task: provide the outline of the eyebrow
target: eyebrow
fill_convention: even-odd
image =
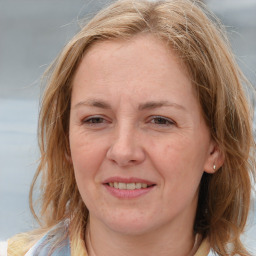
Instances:
[[[140,104],[139,103],[138,110],[140,110],[141,111],[149,109],[154,109],[164,107],[173,107],[182,110],[186,110],[183,106],[178,104],[167,101],[151,101]],[[96,99],[88,99],[84,101],[82,101],[80,102],[75,105],[74,108],[79,108],[77,107],[84,106],[95,107],[105,109],[111,109],[111,105],[108,103],[102,100]]]
[[[73,107],[76,108],[77,108],[81,106],[85,106],[94,107],[105,109],[111,109],[110,103],[109,105],[107,102],[97,99],[87,99],[89,100],[82,101],[78,103]]]
[[[163,107],[173,107],[178,109],[185,110],[185,108],[181,105],[174,103],[166,101],[150,101],[139,105],[138,109],[141,110],[149,109],[153,109]]]

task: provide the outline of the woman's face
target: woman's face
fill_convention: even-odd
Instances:
[[[71,156],[74,167],[76,181],[81,195],[90,213],[91,221],[102,227],[118,232],[128,234],[143,234],[147,232],[171,227],[179,229],[192,229],[197,205],[198,189],[201,178],[204,171],[212,172],[214,145],[201,113],[200,107],[189,77],[173,51],[168,48],[163,42],[150,35],[139,35],[128,41],[119,40],[96,43],[84,57],[74,77],[71,105],[70,126],[70,138]]]

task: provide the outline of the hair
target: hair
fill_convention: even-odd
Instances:
[[[116,39],[128,40],[139,34],[151,34],[167,43],[177,54],[187,69],[198,96],[204,118],[212,136],[225,158],[224,164],[213,174],[204,174],[201,181],[200,186],[198,205],[194,227],[195,232],[201,233],[204,237],[208,237],[211,248],[220,255],[249,255],[239,239],[245,227],[250,206],[251,190],[255,168],[255,147],[252,129],[252,112],[243,87],[249,84],[236,63],[223,28],[215,17],[204,8],[198,1],[184,0],[151,1],[143,0],[122,0],[115,2],[100,12],[84,26],[65,47],[46,73],[47,81],[47,87],[44,93],[41,108],[39,123],[39,144],[41,152],[41,159],[30,190],[30,203],[32,212],[40,223],[42,228],[37,231],[39,235],[66,220],[70,220],[69,229],[72,255],[82,255],[84,244],[84,234],[88,211],[79,193],[76,183],[72,164],[69,160],[70,153],[69,144],[69,119],[72,88],[72,80],[79,64],[86,53],[95,42]],[[41,210],[39,219],[34,211],[32,194],[38,177],[41,177]],[[17,247],[18,239],[10,240],[10,255],[23,255],[29,246]]]

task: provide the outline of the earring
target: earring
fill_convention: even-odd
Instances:
[[[213,168],[213,170],[216,171],[216,165],[214,163]]]

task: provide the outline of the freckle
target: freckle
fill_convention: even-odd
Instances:
[[[172,146],[168,144],[166,147],[166,151],[167,150]]]

